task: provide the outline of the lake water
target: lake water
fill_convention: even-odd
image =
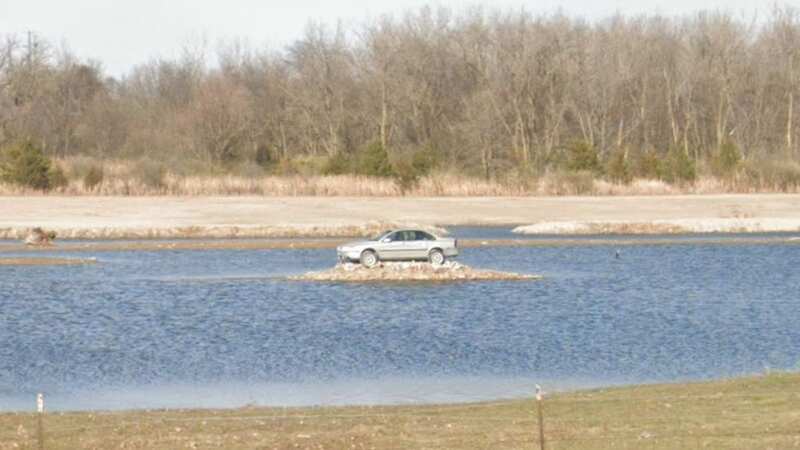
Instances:
[[[728,245],[698,243],[691,238],[674,238],[674,244],[626,246],[618,259],[613,246],[466,248],[460,261],[473,266],[545,275],[541,281],[434,284],[351,284],[288,282],[280,277],[329,267],[335,260],[334,250],[100,252],[57,256],[98,257],[97,265],[70,267],[0,267],[0,410],[31,410],[38,392],[45,392],[50,409],[97,409],[263,405],[356,404],[469,401],[530,395],[536,382],[550,391],[625,383],[700,379],[800,368],[800,245],[759,243]],[[503,231],[463,229],[463,235],[494,237]]]

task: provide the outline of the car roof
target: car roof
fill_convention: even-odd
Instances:
[[[381,235],[384,236],[391,233],[406,232],[412,232],[423,233],[432,237],[438,239],[438,236],[433,233],[427,231],[422,229],[406,228],[402,229],[398,229],[392,230]]]

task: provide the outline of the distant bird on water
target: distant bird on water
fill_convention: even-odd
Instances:
[[[619,249],[618,248],[615,252],[615,259],[620,259],[621,257],[621,253]]]

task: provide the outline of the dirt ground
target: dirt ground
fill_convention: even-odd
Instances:
[[[800,227],[800,194],[754,194],[750,195],[717,195],[614,197],[450,197],[443,198],[261,197],[76,197],[52,196],[0,197],[0,238],[18,238],[32,227],[38,226],[59,232],[60,238],[110,238],[241,237],[311,237],[359,235],[389,225],[522,225],[541,224],[540,229],[567,234],[574,233],[576,223],[642,223],[677,220],[711,223],[716,219],[738,220],[755,231],[797,231]],[[736,231],[748,231],[737,226]]]

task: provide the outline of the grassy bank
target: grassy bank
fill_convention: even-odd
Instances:
[[[316,408],[248,408],[232,410],[192,410],[55,413],[44,416],[45,449],[132,448],[139,449],[214,448],[239,449],[273,448],[336,449],[345,448],[368,449],[537,449],[539,440],[534,400],[521,400],[459,405]],[[767,376],[701,383],[639,386],[558,394],[546,397],[543,406],[547,449],[618,449],[800,449],[800,374],[772,374]],[[0,415],[0,449],[37,448],[37,416],[27,413]]]

